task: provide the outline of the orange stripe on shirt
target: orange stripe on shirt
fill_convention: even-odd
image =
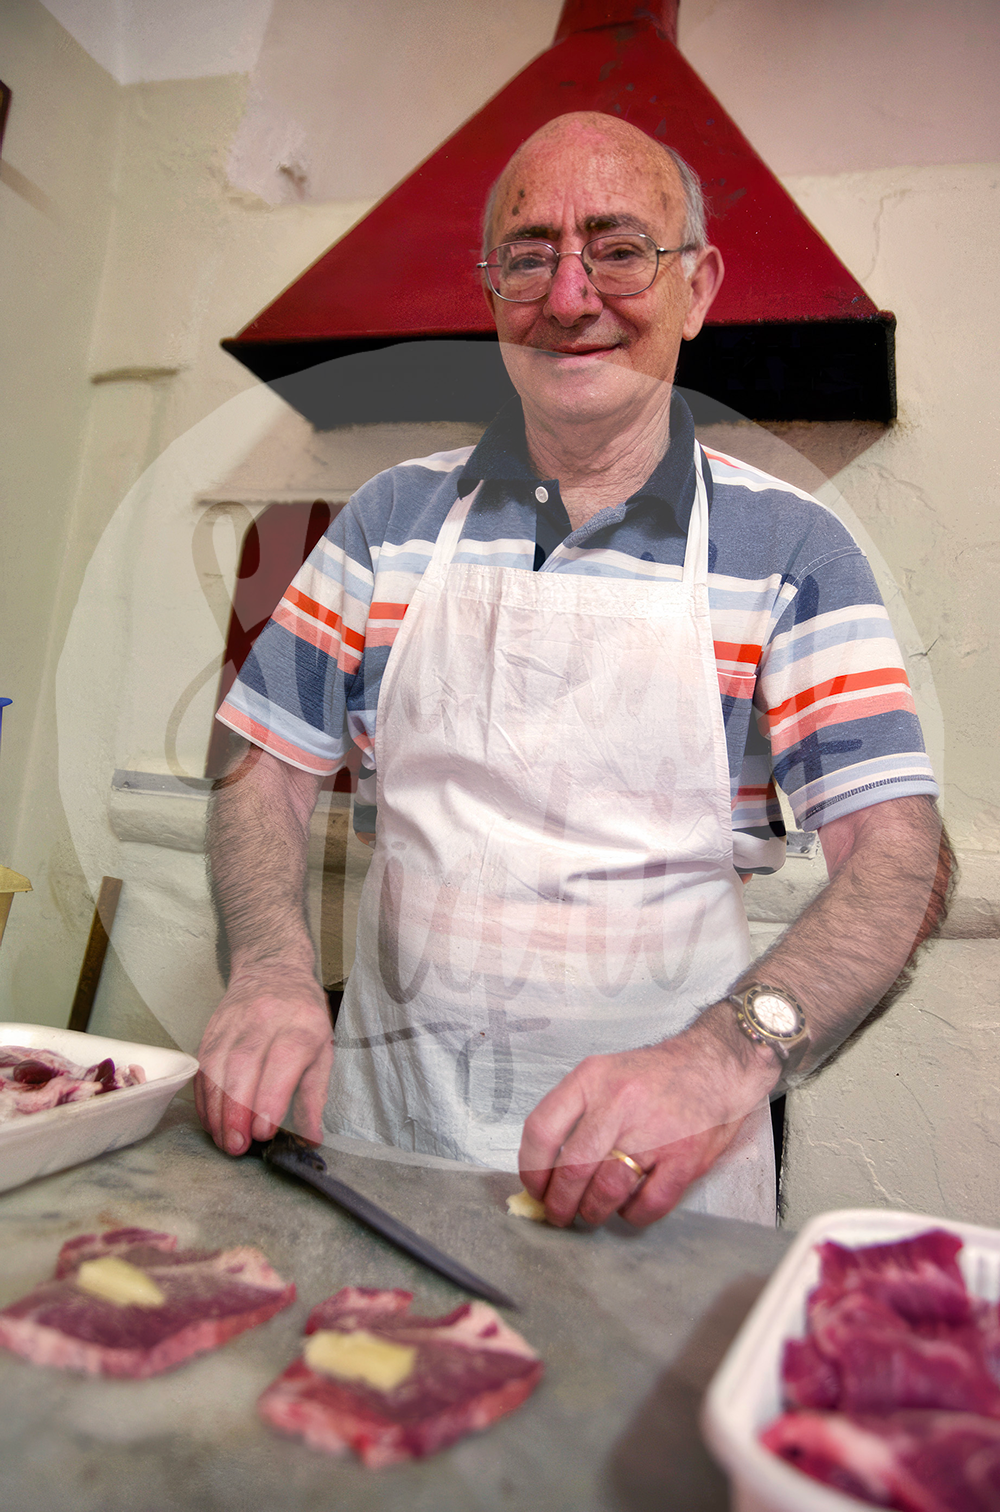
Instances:
[[[334,630],[339,630],[344,642],[359,652],[364,651],[364,637],[344,624],[342,618],[337,612],[327,608],[291,585],[284,596],[288,603]]]
[[[380,620],[402,620],[409,605],[376,601],[371,603],[368,613],[369,620],[375,619]]]
[[[909,684],[905,671],[899,666],[849,674],[843,674],[804,690],[766,711],[767,720],[772,726],[792,714],[798,712],[823,699],[837,696],[842,693],[902,683],[908,690]]]
[[[282,737],[226,702],[219,709],[217,717],[224,723],[247,736],[251,741],[274,755],[314,774],[324,776],[332,774],[342,763],[342,758],[332,762],[315,756]]]
[[[286,598],[279,602],[272,616],[273,621],[287,630],[298,639],[303,641],[335,659],[342,644],[342,637],[339,631],[331,631],[316,621],[314,617],[302,614],[288,603]]]
[[[714,646],[716,661],[732,661],[749,663],[756,666],[760,659],[762,647],[758,645],[731,643],[715,641]]]
[[[333,660],[344,670],[354,672],[360,664],[361,654],[352,650],[341,632],[327,630],[312,617],[299,612],[290,605],[286,598],[278,604],[272,617],[273,621],[287,630],[299,640],[314,647]]]
[[[829,704],[806,711],[800,718],[790,721],[786,729],[771,732],[772,757],[777,757],[819,731],[831,734],[839,724],[855,722],[887,713],[895,713],[901,710],[913,711],[912,700],[908,692],[875,694],[844,704]]]

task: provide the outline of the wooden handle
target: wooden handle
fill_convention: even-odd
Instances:
[[[122,879],[105,876],[102,881],[68,1024],[68,1029],[85,1032],[88,1028],[122,885]]]

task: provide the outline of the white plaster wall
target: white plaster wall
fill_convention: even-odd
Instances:
[[[31,1018],[48,1009],[65,1023],[72,995],[70,972],[78,965],[86,935],[88,903],[58,805],[50,672],[60,644],[60,583],[67,539],[76,513],[79,466],[92,398],[86,366],[112,211],[111,186],[117,143],[118,87],[35,0],[25,0],[0,12],[0,76],[14,93],[0,160],[0,263],[4,296],[0,300],[0,492],[3,526],[0,556],[0,693],[15,700],[5,712],[0,770],[0,861],[29,876],[36,891],[15,899],[0,961],[0,971],[16,963],[18,935],[46,941],[29,993],[19,1000]],[[8,988],[0,987],[0,1014],[17,1018]],[[64,873],[76,881],[63,888]]]
[[[995,654],[995,587],[1000,549],[996,527],[1000,493],[994,340],[1000,328],[1000,295],[993,272],[995,240],[1000,230],[1000,164],[903,168],[786,180],[786,186],[879,305],[897,313],[898,424],[838,475],[837,484],[854,506],[900,584],[923,641],[941,701],[946,739],[944,806],[957,843],[964,849],[1000,851],[1000,810],[993,764],[1000,706],[1000,675]]]
[[[1000,119],[995,107],[995,81],[1000,70],[1000,21],[995,0],[760,0],[680,0],[678,39],[682,51],[772,169],[780,175],[833,174],[908,166],[1000,160]]]
[[[995,985],[1000,969],[1000,943],[996,940],[937,940],[910,989],[833,1064],[794,1093],[790,1101],[783,1185],[784,1223],[796,1229],[817,1212],[839,1207],[891,1207],[997,1226],[1000,1222],[996,1093],[1000,1038]]]
[[[67,31],[120,84],[249,72],[257,59],[271,10],[271,0],[171,0],[167,5],[161,0],[45,0],[47,9]]]
[[[29,876],[36,891],[16,901],[0,954],[0,1014],[65,1024],[99,883],[76,849],[58,783],[54,671],[87,565],[120,501],[166,444],[231,396],[260,386],[217,345],[347,227],[365,205],[297,206],[272,213],[257,199],[228,191],[223,157],[242,108],[246,81],[229,78],[120,89],[33,0],[0,17],[5,76],[15,95],[0,171],[0,251],[17,297],[2,302],[4,350],[18,355],[5,369],[2,440],[5,542],[0,630],[8,709],[0,778],[3,800],[3,860]],[[105,632],[92,638],[81,683],[95,727],[114,722],[122,688],[107,640],[129,623],[115,616],[129,589],[125,582],[105,603]],[[108,979],[135,1030],[149,1014],[120,971]],[[189,538],[177,550],[190,562]],[[172,638],[160,642],[169,657]]]
[[[552,40],[562,0],[505,0],[501,5],[472,0],[310,0],[278,0],[251,81],[247,112],[234,139],[228,167],[231,181],[273,203],[381,197]]]

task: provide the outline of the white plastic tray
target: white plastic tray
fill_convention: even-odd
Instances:
[[[80,1102],[42,1111],[0,1126],[0,1192],[136,1142],[154,1129],[176,1092],[197,1072],[198,1060],[180,1051],[36,1025],[1,1022],[0,1044],[49,1049],[87,1067],[109,1056],[119,1065],[140,1064],[146,1072],[147,1082]]]
[[[1000,1231],[914,1213],[879,1210],[843,1210],[818,1215],[804,1229],[775,1272],[730,1347],[706,1394],[701,1425],[708,1445],[732,1478],[733,1512],[858,1512],[866,1504],[823,1485],[796,1470],[759,1443],[759,1433],[781,1414],[780,1369],[785,1339],[802,1337],[805,1330],[805,1301],[820,1276],[815,1246],[828,1238],[850,1246],[896,1241],[939,1226],[959,1236],[965,1245],[958,1258],[969,1292],[995,1302],[1000,1296]]]

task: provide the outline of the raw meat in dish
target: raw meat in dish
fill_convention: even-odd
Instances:
[[[310,1446],[338,1455],[352,1448],[368,1466],[376,1468],[432,1454],[470,1432],[484,1428],[522,1403],[538,1384],[544,1368],[536,1353],[484,1302],[466,1303],[440,1319],[410,1317],[411,1292],[347,1287],[312,1310],[304,1330],[307,1336],[340,1335],[346,1352],[353,1340],[362,1348],[390,1345],[402,1359],[404,1372],[398,1382],[383,1389],[357,1374],[336,1375],[314,1367],[301,1356],[264,1392],[257,1407],[264,1418],[284,1432],[302,1437]]]
[[[88,1067],[80,1066],[53,1051],[13,1045],[2,1045],[0,1049],[0,1124],[24,1116],[144,1083],[146,1079],[144,1069],[138,1064],[119,1069],[110,1057]]]
[[[971,1414],[915,1411],[876,1416],[856,1416],[840,1413],[788,1412],[761,1435],[765,1445],[822,1483],[878,1506],[910,1512],[995,1512],[1000,1505],[1000,1421]]]
[[[955,1323],[968,1322],[973,1311],[957,1259],[963,1241],[944,1230],[937,1228],[903,1241],[865,1247],[854,1250],[829,1240],[818,1247],[821,1265],[820,1283],[814,1298],[837,1297],[848,1291],[861,1291],[865,1296],[882,1301],[903,1317],[913,1322],[940,1321]]]
[[[782,1367],[782,1379],[784,1402],[789,1409],[832,1409],[838,1405],[840,1394],[840,1376],[837,1367],[822,1355],[812,1338],[802,1340],[790,1339],[785,1344]]]
[[[60,1253],[53,1278],[0,1312],[0,1343],[32,1362],[92,1374],[140,1379],[168,1370],[193,1355],[217,1347],[235,1335],[264,1322],[295,1299],[295,1285],[284,1281],[257,1250],[247,1247],[216,1251],[178,1251],[174,1235],[129,1227],[67,1241]],[[123,1305],[82,1289],[79,1270],[85,1262],[113,1258],[139,1270],[165,1298],[162,1305]]]
[[[958,1262],[962,1241],[943,1230],[932,1230],[905,1241],[850,1250],[830,1242],[818,1246],[821,1278],[807,1301],[808,1337],[786,1342],[781,1372],[786,1413],[762,1434],[763,1443],[813,1478],[874,1504],[910,1512],[1000,1512],[1000,1400],[997,1305],[969,1295]]]
[[[889,1412],[903,1408],[936,1408],[1000,1416],[1000,1390],[987,1369],[982,1339],[973,1324],[949,1326],[933,1318],[925,1320],[926,1335],[919,1320],[911,1323],[885,1304],[855,1289],[832,1302],[809,1306],[811,1337],[816,1352],[838,1377],[839,1389],[834,1399],[824,1404],[853,1412]],[[795,1384],[788,1395],[798,1392]],[[822,1405],[814,1400],[806,1405]]]

